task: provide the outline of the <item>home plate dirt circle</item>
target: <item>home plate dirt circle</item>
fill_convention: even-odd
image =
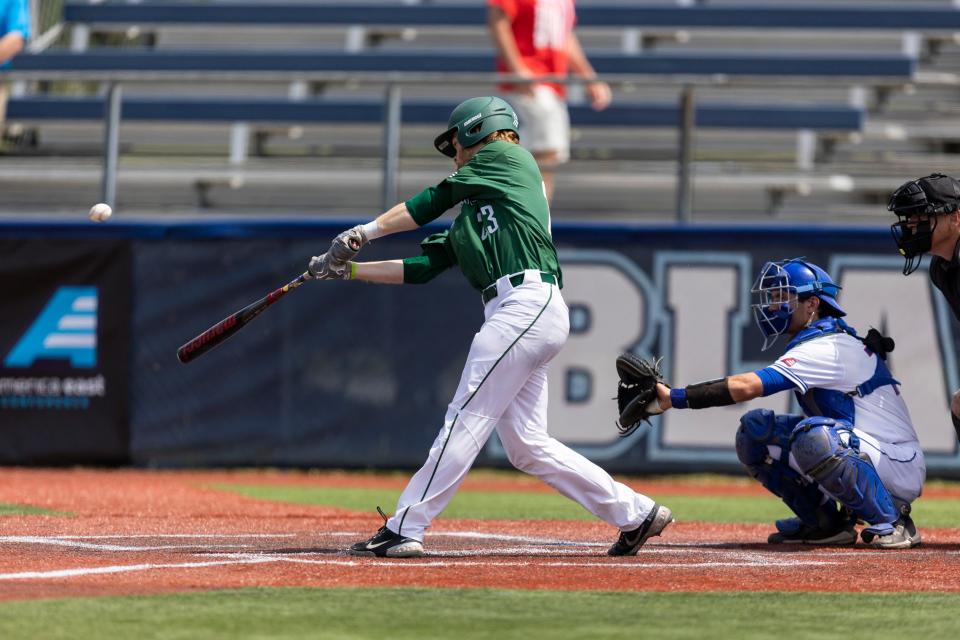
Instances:
[[[86,471],[2,470],[0,502],[37,505],[72,516],[21,515],[3,517],[0,544],[0,599],[15,599],[155,593],[262,586],[362,587],[366,586],[687,591],[960,591],[960,529],[924,529],[924,547],[896,553],[865,548],[820,548],[766,545],[769,525],[740,525],[676,522],[660,538],[654,538],[633,558],[611,558],[604,554],[616,534],[604,523],[571,521],[484,521],[440,519],[425,537],[426,553],[422,558],[395,560],[350,557],[343,549],[380,526],[375,516],[338,509],[258,501],[208,488],[218,482],[237,482],[237,477],[222,473],[163,473],[140,471]]]

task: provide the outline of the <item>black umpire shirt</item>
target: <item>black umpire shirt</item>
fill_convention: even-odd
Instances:
[[[957,243],[952,260],[948,261],[938,256],[931,256],[929,271],[931,281],[943,294],[957,319],[960,320],[960,242]],[[960,416],[955,415],[951,412],[952,421],[959,441],[960,439]]]
[[[948,261],[938,256],[931,256],[929,271],[930,278],[934,285],[941,291],[948,302],[956,318],[960,321],[960,252],[960,243],[958,243],[952,260]]]

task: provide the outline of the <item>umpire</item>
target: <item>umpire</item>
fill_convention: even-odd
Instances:
[[[898,216],[898,222],[891,225],[892,234],[901,255],[905,258],[904,275],[908,275],[919,267],[923,254],[930,253],[929,275],[932,282],[944,295],[956,318],[960,321],[960,236],[960,181],[943,174],[936,173],[907,182],[894,191],[888,203],[888,209]],[[953,425],[960,440],[960,389],[952,396],[951,409]]]

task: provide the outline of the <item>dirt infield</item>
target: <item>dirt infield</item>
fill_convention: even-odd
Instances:
[[[652,540],[635,558],[615,559],[603,555],[615,533],[600,522],[490,521],[440,519],[426,537],[427,555],[419,559],[389,561],[349,557],[342,551],[347,544],[370,535],[379,525],[376,515],[330,508],[263,502],[207,488],[214,483],[401,487],[405,478],[259,472],[176,472],[0,469],[0,502],[34,505],[72,516],[3,516],[0,521],[0,600],[99,595],[139,594],[256,586],[414,586],[683,591],[789,590],[794,591],[960,591],[960,529],[923,529],[924,547],[903,552],[883,552],[866,549],[823,549],[771,547],[764,543],[769,525],[721,525],[679,521],[669,528],[665,537]],[[465,482],[464,489],[542,491],[537,482],[488,479]],[[710,493],[702,484],[653,482],[636,484],[637,489],[652,493]],[[761,488],[745,483],[719,488],[724,495],[762,493]]]

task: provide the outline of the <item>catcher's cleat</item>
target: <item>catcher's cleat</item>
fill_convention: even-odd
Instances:
[[[418,557],[423,555],[423,546],[421,542],[411,538],[402,536],[386,528],[387,517],[379,507],[376,509],[384,519],[384,525],[372,537],[365,541],[353,544],[348,550],[350,555],[395,558],[401,558]]]
[[[669,508],[655,503],[650,513],[639,528],[631,531],[621,532],[617,540],[608,550],[607,554],[611,556],[635,556],[639,549],[650,537],[659,536],[668,525],[673,522],[672,512]]]
[[[861,535],[863,541],[873,548],[882,549],[907,549],[919,546],[922,541],[921,536],[910,516],[904,513],[892,526],[892,530],[883,530],[879,531],[874,527],[868,527],[862,530]]]
[[[856,544],[857,539],[857,533],[851,523],[847,522],[832,528],[813,527],[804,523],[798,518],[791,518],[776,521],[777,531],[768,536],[768,544],[803,544],[833,546],[843,546]]]

